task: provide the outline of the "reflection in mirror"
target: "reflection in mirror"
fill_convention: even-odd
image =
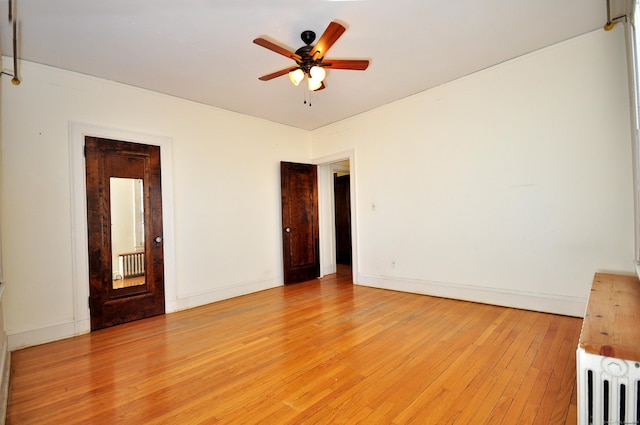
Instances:
[[[139,179],[110,177],[110,191],[112,266],[113,289],[145,284],[144,221],[143,180]]]

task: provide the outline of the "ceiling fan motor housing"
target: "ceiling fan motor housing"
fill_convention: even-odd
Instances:
[[[311,42],[312,44],[316,37],[316,33],[310,30],[306,30],[301,33],[301,38],[303,42],[307,45],[311,45]]]
[[[321,61],[313,59],[310,55],[310,53],[314,46],[310,45],[315,41],[316,36],[315,32],[310,30],[306,30],[301,33],[301,39],[306,45],[297,49],[295,53],[301,57],[301,61],[298,62],[299,67],[308,75],[311,68],[314,66],[318,65]]]

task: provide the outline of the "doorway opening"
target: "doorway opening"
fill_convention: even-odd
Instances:
[[[314,163],[318,164],[318,183],[320,228],[321,276],[337,273],[342,274],[350,274],[353,282],[357,282],[357,239],[356,206],[354,202],[355,197],[354,152],[351,151],[317,159]]]
[[[348,160],[334,165],[333,169],[334,185],[334,221],[335,249],[336,273],[339,275],[350,274],[352,261],[351,224],[350,174]]]

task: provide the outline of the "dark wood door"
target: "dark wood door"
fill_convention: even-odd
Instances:
[[[161,185],[160,174],[160,147],[91,137],[85,137],[88,238],[91,330],[94,330],[165,313]],[[121,230],[130,227],[129,232]],[[119,239],[131,239],[124,242]]]
[[[283,243],[284,283],[289,284],[310,280],[318,277],[320,273],[318,207],[317,170],[315,165],[281,162],[282,229]]]
[[[337,264],[342,264],[351,265],[352,257],[351,230],[350,192],[350,176],[346,175],[340,176],[334,175],[335,219],[336,247],[336,260]]]

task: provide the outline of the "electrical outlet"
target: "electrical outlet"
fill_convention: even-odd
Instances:
[[[395,269],[396,267],[396,261],[394,260],[393,259],[391,263],[392,269]]]

